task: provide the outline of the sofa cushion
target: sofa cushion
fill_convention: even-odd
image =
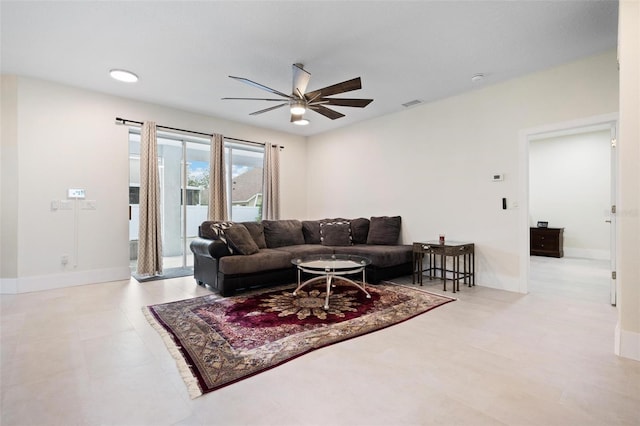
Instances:
[[[291,254],[285,251],[266,248],[268,249],[262,249],[257,253],[245,256],[226,256],[219,259],[219,267],[218,271],[227,275],[244,274],[294,267],[291,262]]]
[[[362,256],[370,259],[374,267],[380,268],[400,265],[412,262],[412,245],[370,245],[354,245],[350,247],[335,247],[334,249],[336,254],[349,254]]]
[[[245,226],[248,230],[259,249],[267,248],[264,233],[264,227],[262,223],[254,222],[241,222],[241,224]]]
[[[320,226],[321,244],[327,246],[350,246],[352,243],[350,221],[343,221],[327,222],[321,221]]]
[[[274,248],[291,245],[305,244],[305,242],[302,230],[302,223],[298,220],[263,220],[262,223],[264,227],[265,240],[268,248]]]
[[[366,244],[370,225],[370,220],[366,218],[359,218],[353,219],[350,222],[353,244]]]
[[[228,228],[224,231],[225,237],[229,246],[231,247],[232,251],[244,255],[250,255],[258,252],[259,248],[246,227],[241,224],[235,224]]]
[[[302,221],[302,227],[304,239],[306,244],[321,244],[320,227],[320,222],[322,221],[316,220],[312,221],[306,220],[308,221]]]
[[[387,216],[381,217],[371,217],[368,235],[366,243],[373,245],[397,245],[400,234],[401,224],[401,216],[395,216],[391,217]]]
[[[309,256],[318,255],[330,255],[334,253],[333,247],[324,246],[320,244],[304,244],[302,245],[285,246],[277,249],[283,251],[290,253],[291,259],[298,258],[304,258]]]

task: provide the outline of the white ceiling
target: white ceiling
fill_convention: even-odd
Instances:
[[[414,100],[429,102],[594,54],[617,46],[617,1],[361,1],[202,1],[196,2],[174,1],[73,1],[1,1],[1,73],[30,76],[300,135],[312,135],[371,118],[403,110],[402,104]],[[301,128],[290,123],[287,107],[252,117],[249,113],[275,105],[267,102],[220,100],[224,97],[274,97],[268,93],[228,78],[229,74],[244,77],[283,92],[291,92],[292,63],[302,63],[311,74],[308,91],[360,76],[363,89],[334,97],[374,98],[367,108],[334,107],[347,116],[333,121],[314,112],[306,113],[312,124]],[[107,75],[110,68],[127,68],[141,77],[135,85],[116,82]],[[487,76],[480,84],[470,81],[477,72]],[[133,120],[149,119],[144,117],[124,117]]]

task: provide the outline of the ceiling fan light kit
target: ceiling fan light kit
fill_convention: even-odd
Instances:
[[[301,115],[305,113],[306,111],[306,103],[301,99],[295,99],[290,101],[290,110],[291,114],[296,115]]]
[[[292,64],[293,82],[291,96],[279,91],[242,77],[228,76],[231,78],[281,97],[282,98],[221,98],[225,100],[256,100],[272,102],[279,102],[281,104],[250,113],[250,115],[257,115],[289,105],[292,123],[298,125],[308,125],[309,121],[301,116],[308,110],[312,110],[330,119],[335,120],[346,115],[327,107],[326,105],[363,108],[373,101],[373,99],[341,98],[330,98],[330,96],[361,89],[361,81],[359,77],[309,92],[305,92],[311,75],[304,69],[302,64]]]
[[[309,124],[310,122],[309,120],[302,117],[291,122],[295,125],[304,126]]]

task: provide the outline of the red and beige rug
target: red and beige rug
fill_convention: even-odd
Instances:
[[[330,297],[330,310],[324,311],[324,285],[298,292],[297,296],[292,295],[293,285],[274,287],[240,294],[234,297],[224,298],[214,294],[180,301],[149,306],[143,309],[147,318],[161,336],[174,357],[192,398],[202,395],[282,364],[308,352],[342,341],[369,333],[409,319],[454,300],[416,288],[388,283],[366,286],[372,297],[368,298],[356,288],[338,285]]]

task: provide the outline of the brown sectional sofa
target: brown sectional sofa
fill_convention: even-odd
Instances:
[[[367,283],[372,284],[399,276],[412,274],[412,246],[399,244],[401,217],[379,217],[351,219],[327,219],[311,221],[283,220],[239,223],[215,221],[204,221],[199,228],[199,237],[193,240],[190,247],[194,255],[194,277],[199,285],[207,286],[225,296],[233,295],[238,290],[261,286],[296,282],[296,269],[290,260],[318,254],[349,254],[367,257],[373,262],[366,269]]]

